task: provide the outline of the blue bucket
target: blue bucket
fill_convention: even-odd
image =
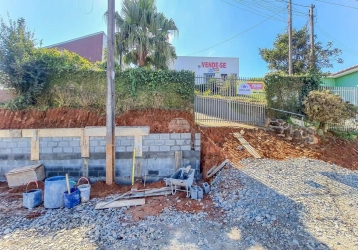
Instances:
[[[64,205],[64,193],[67,189],[66,180],[65,176],[54,176],[56,177],[52,177],[45,180],[44,206],[46,208],[62,208]],[[70,187],[73,187],[73,183],[71,179],[70,180]]]
[[[70,190],[70,194],[68,194],[68,191],[65,191],[64,194],[64,206],[67,208],[72,208],[78,205],[81,201],[80,190],[77,188],[71,188]]]
[[[42,202],[42,190],[40,189],[38,189],[38,184],[36,181],[32,181],[28,183],[26,187],[26,191],[23,194],[23,206],[29,209],[31,209],[41,204]],[[36,183],[37,188],[29,191],[27,191],[28,187],[28,185],[31,183]]]

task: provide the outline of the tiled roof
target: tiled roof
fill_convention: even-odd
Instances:
[[[339,71],[331,75],[333,76],[341,74],[351,70],[356,69],[358,70],[358,65],[357,65],[350,67],[346,69]]]

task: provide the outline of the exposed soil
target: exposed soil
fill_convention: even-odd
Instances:
[[[188,121],[191,131],[202,133],[201,152],[201,165],[204,178],[209,169],[219,164],[226,159],[236,163],[243,159],[252,157],[248,151],[240,146],[242,146],[232,133],[244,131],[243,136],[258,153],[264,158],[283,160],[289,158],[307,157],[333,163],[349,169],[358,169],[358,141],[348,141],[329,135],[319,138],[319,143],[315,145],[300,145],[279,137],[275,133],[261,129],[249,129],[216,127],[196,127],[191,112],[179,111],[149,109],[151,110],[129,111],[116,117],[116,126],[150,126],[150,133],[169,133],[169,122],[176,118],[183,118]],[[0,109],[0,129],[41,128],[63,128],[93,126],[105,126],[105,116],[90,111],[71,109],[56,109],[45,111],[32,110],[28,111],[12,111]],[[207,195],[201,202],[186,198],[184,192],[179,192],[174,196],[147,197],[145,206],[134,207],[128,210],[135,220],[140,220],[146,216],[159,214],[166,207],[172,207],[182,211],[191,212],[206,211],[214,218],[218,212],[214,207],[211,201]],[[122,194],[129,191],[133,186],[123,186],[115,184],[108,186],[101,180],[91,186],[91,198],[102,198],[112,194]],[[0,183],[0,201],[8,202],[21,201],[22,193],[25,192],[26,186],[21,186],[10,190],[5,183]],[[137,182],[133,188],[141,189],[165,187],[163,180],[155,183],[147,183],[145,187],[142,183]],[[40,215],[35,213],[27,215],[29,220]],[[44,189],[44,184],[39,181],[39,188]],[[34,189],[33,183],[28,189]]]
[[[262,157],[267,158],[281,160],[289,158],[295,158],[304,157],[322,160],[330,163],[334,163],[343,167],[351,169],[358,169],[358,141],[348,141],[329,135],[320,139],[318,144],[314,145],[310,145],[296,144],[290,141],[285,140],[274,133],[270,131],[266,131],[261,129],[251,129],[229,128],[222,127],[216,128],[201,128],[200,129],[202,135],[202,145],[201,164],[204,177],[208,170],[214,166],[219,164],[226,158],[235,163],[242,159],[252,157],[246,149],[239,150],[240,142],[231,134],[235,132],[245,131],[243,136],[250,144]]]
[[[106,126],[106,118],[104,114],[100,114],[96,112],[78,109],[72,109],[58,108],[56,109],[50,109],[46,111],[34,110],[29,110],[15,111],[4,109],[0,109],[0,129],[17,129],[40,128],[82,128],[88,126]],[[150,126],[150,133],[169,133],[169,122],[176,118],[183,118],[188,121],[191,128],[192,129],[196,128],[194,121],[193,114],[188,111],[171,110],[150,109],[140,110],[130,111],[117,115],[115,121],[117,126]],[[173,131],[177,133],[181,131]]]

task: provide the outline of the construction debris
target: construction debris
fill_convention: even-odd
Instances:
[[[231,163],[227,158],[226,160],[222,162],[219,166],[215,166],[210,169],[207,173],[207,178],[209,178],[216,174],[219,171],[227,164],[231,164]]]
[[[101,202],[96,205],[96,209],[101,209],[109,207],[111,207],[110,204],[121,199],[141,198],[142,197],[156,196],[167,195],[171,194],[171,189],[168,187],[165,187],[161,188],[149,189],[135,190],[133,189],[107,202]]]
[[[241,132],[239,133],[233,133],[234,137],[238,139],[240,142],[245,148],[249,153],[257,159],[261,158],[260,154],[243,138]]]
[[[143,198],[141,199],[136,199],[126,200],[114,201],[109,204],[110,203],[105,202],[101,202],[97,204],[96,203],[95,209],[99,209],[116,208],[120,207],[137,206],[144,205],[145,203],[145,199]]]

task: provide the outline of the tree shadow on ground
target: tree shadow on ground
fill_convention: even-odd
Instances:
[[[179,249],[197,249],[330,249],[327,245],[317,239],[307,231],[300,218],[304,209],[302,205],[297,203],[291,199],[277,192],[263,183],[248,175],[240,172],[240,179],[245,181],[243,190],[238,191],[243,194],[233,208],[224,213],[226,223],[221,222],[216,224],[208,221],[201,221],[199,230],[193,229],[189,226],[185,228],[178,228],[175,233],[167,232],[167,245],[169,249],[179,243],[184,247]],[[185,235],[193,235],[193,237],[185,237]],[[205,239],[203,246],[200,242]]]
[[[358,173],[352,174],[342,174],[334,172],[321,172],[319,173],[333,180],[341,183],[348,186],[358,189]]]

